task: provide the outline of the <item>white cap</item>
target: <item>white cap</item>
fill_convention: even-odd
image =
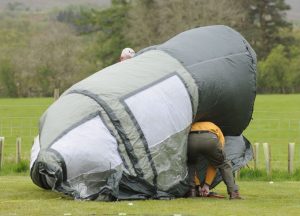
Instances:
[[[122,51],[120,58],[121,61],[124,60],[134,57],[135,53],[135,51],[133,49],[129,48],[124,48]]]

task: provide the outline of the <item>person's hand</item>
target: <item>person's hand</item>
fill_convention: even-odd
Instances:
[[[207,197],[209,194],[210,190],[209,189],[209,185],[205,184],[204,184],[202,188],[199,188],[199,195],[202,197]]]

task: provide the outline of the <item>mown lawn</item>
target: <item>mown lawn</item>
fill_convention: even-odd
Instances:
[[[16,148],[16,138],[21,136],[22,140],[22,158],[28,160],[29,160],[30,156],[30,151],[32,143],[34,138],[38,132],[38,125],[39,119],[42,114],[53,101],[53,98],[17,98],[15,99],[0,99],[0,136],[5,136],[4,157],[4,164],[11,163],[15,162]]]
[[[28,176],[28,171],[24,173],[11,173],[10,169],[14,168],[15,152],[15,141],[18,136],[23,137],[22,148],[22,157],[28,163],[32,141],[37,131],[39,117],[48,106],[53,102],[52,98],[33,98],[29,99],[0,99],[0,136],[5,136],[4,167],[0,174],[0,211],[0,216],[5,215],[106,215],[226,215],[300,215],[300,181],[277,181],[273,179],[274,183],[270,185],[269,181],[239,181],[240,190],[245,200],[237,201],[206,199],[199,198],[195,199],[158,200],[140,201],[104,202],[75,201],[59,193],[43,190],[34,185]],[[300,168],[300,95],[259,95],[256,101],[253,119],[249,127],[244,133],[251,142],[270,142],[272,149],[272,165],[274,169],[286,170],[287,164],[287,143],[296,142],[295,168]],[[260,147],[260,168],[264,168],[264,163],[262,147]],[[223,183],[216,188],[218,192],[225,194],[225,188]],[[298,175],[292,179],[299,180]]]
[[[267,142],[271,145],[272,159],[272,167],[275,169],[287,170],[288,148],[288,142],[295,142],[295,167],[300,168],[300,98],[300,94],[295,94],[293,95],[258,95],[256,99],[254,111],[253,120],[244,133],[247,138],[253,143],[258,142],[260,143]],[[262,169],[264,166],[264,161],[262,144],[260,147],[260,151],[259,164]]]
[[[271,184],[268,182],[239,182],[240,190],[245,199],[232,201],[225,199],[210,199],[196,198],[167,200],[131,201],[109,202],[75,201],[61,194],[54,192],[42,190],[31,183],[30,177],[20,176],[2,176],[0,179],[0,215],[28,215],[32,216],[39,215],[99,215],[192,215],[240,215],[244,216],[263,215],[277,216],[288,215],[299,215],[300,209],[300,182],[275,182]],[[225,188],[223,184],[217,187],[218,192],[225,194]]]

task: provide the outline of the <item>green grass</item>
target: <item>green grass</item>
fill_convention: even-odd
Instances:
[[[300,186],[300,182],[275,182],[271,184],[268,182],[239,182],[240,190],[245,200],[238,200],[234,201],[215,199],[191,198],[187,199],[138,201],[104,202],[74,201],[62,194],[43,190],[32,184],[29,177],[19,176],[2,176],[0,179],[0,189],[1,193],[0,200],[0,216],[5,215],[28,215],[32,216],[39,215],[109,215],[136,215],[216,215],[240,215],[244,216],[251,215],[268,215],[273,216],[280,215],[299,215],[300,207],[300,195],[299,190]],[[225,188],[223,184],[217,187],[217,192],[221,193],[225,195]]]
[[[299,168],[295,170],[292,174],[289,174],[288,171],[284,170],[279,170],[277,169],[272,171],[271,175],[267,175],[267,174],[265,170],[257,169],[251,169],[245,168],[241,170],[240,175],[240,179],[246,181],[260,180],[263,181],[300,181],[300,170]]]
[[[28,176],[28,163],[33,138],[37,133],[38,119],[45,109],[53,102],[53,98],[13,99],[0,99],[0,119],[6,118],[2,123],[2,130],[0,127],[0,136],[5,136],[5,155],[4,167],[0,173],[0,211],[0,216],[5,215],[97,215],[220,215],[271,215],[299,215],[300,207],[299,201],[300,197],[300,148],[300,95],[259,95],[256,100],[254,118],[249,127],[245,132],[246,137],[252,142],[267,142],[271,144],[272,152],[272,178],[267,176],[264,168],[263,149],[260,145],[259,170],[245,169],[241,171],[239,184],[241,193],[245,199],[241,201],[218,200],[212,199],[178,199],[167,201],[150,200],[146,201],[128,201],[108,203],[102,202],[74,201],[62,194],[43,190],[34,185]],[[296,142],[295,171],[291,177],[287,172],[287,146],[288,142]],[[18,136],[22,136],[22,164],[14,164],[15,158],[15,143]],[[225,195],[225,186],[221,184],[215,189]],[[9,128],[11,124],[15,125],[12,131],[4,128]],[[6,117],[18,117],[12,121]],[[273,183],[268,183],[272,179]],[[24,120],[17,119],[22,117]]]
[[[37,135],[38,131],[38,123],[39,119],[42,114],[53,101],[53,98],[21,98],[19,99],[0,99],[0,136],[5,136],[4,155],[4,164],[10,164],[14,163],[15,159],[16,151],[16,138],[21,136],[22,140],[22,159],[29,161],[30,157],[30,152],[33,141],[33,138]],[[9,169],[5,169],[8,171]]]
[[[30,161],[28,160],[21,160],[20,163],[8,163],[4,165],[1,171],[1,176],[6,175],[14,174],[14,175],[18,174],[19,175],[28,175],[29,173],[29,165]]]
[[[300,94],[295,94],[293,95],[258,95],[256,99],[253,120],[243,134],[253,143],[257,142],[262,143],[266,142],[271,145],[272,159],[272,166],[274,169],[287,170],[288,146],[289,141],[295,143],[295,161],[294,167],[300,168]],[[264,158],[262,145],[260,145],[259,154],[259,168],[264,168]]]

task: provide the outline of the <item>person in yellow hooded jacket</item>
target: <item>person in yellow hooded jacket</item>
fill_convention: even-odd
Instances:
[[[196,196],[196,192],[201,196],[205,197],[210,196],[210,187],[216,175],[217,169],[219,169],[224,182],[226,185],[228,194],[230,199],[241,199],[238,189],[238,187],[235,183],[232,168],[231,162],[227,160],[224,151],[225,139],[221,130],[218,126],[211,122],[197,122],[192,125],[190,133],[188,139],[188,154],[189,176],[190,183],[192,187],[190,194],[192,196]],[[209,164],[207,169],[205,178],[204,182],[200,182],[197,169],[198,165],[198,159],[200,154],[204,156],[207,160]],[[196,191],[196,186],[199,189]]]

